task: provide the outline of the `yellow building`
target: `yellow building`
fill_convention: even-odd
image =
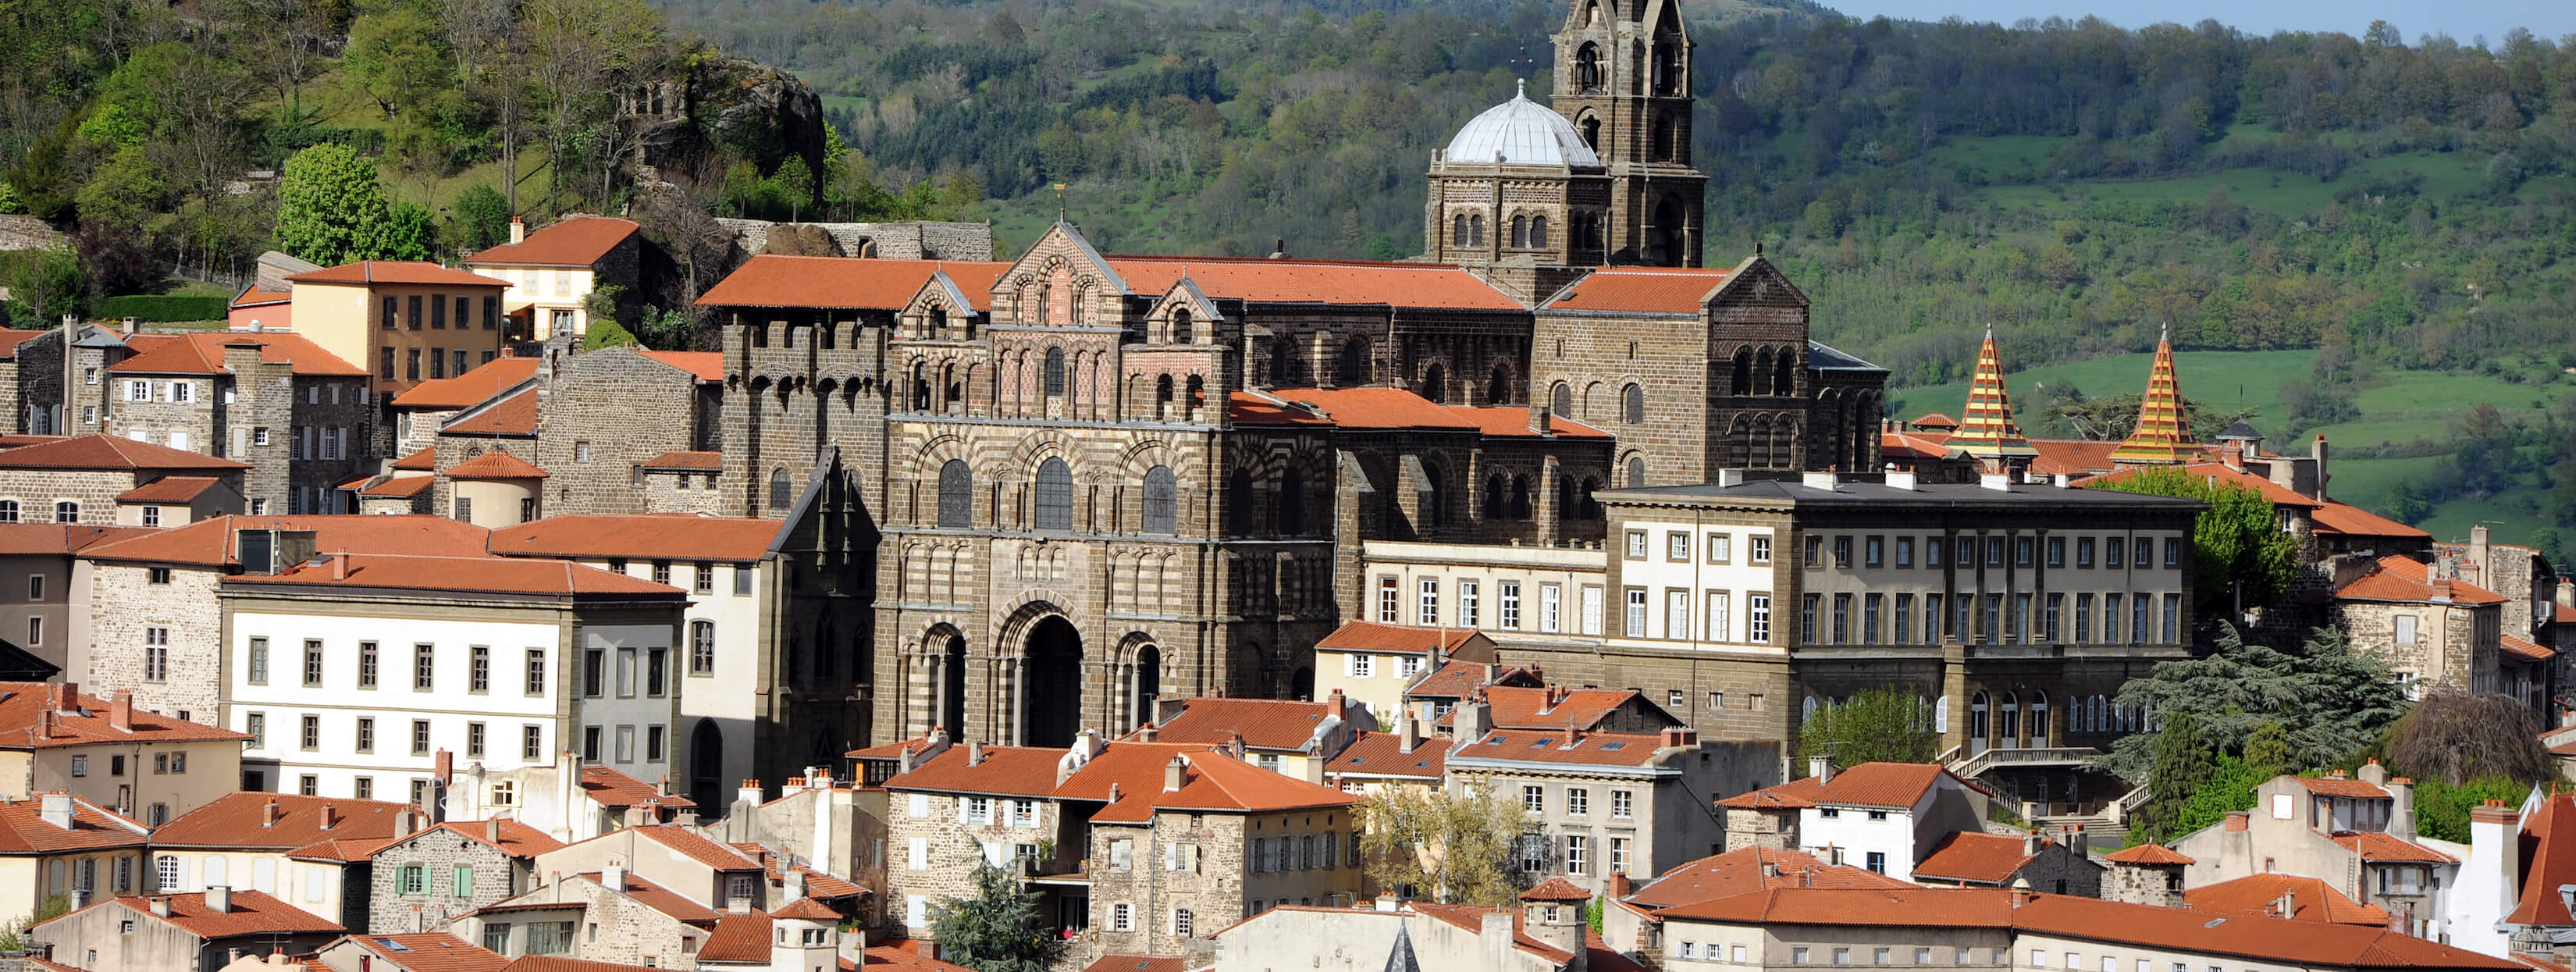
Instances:
[[[0,801],[0,921],[28,918],[51,897],[62,896],[62,907],[77,908],[110,895],[133,893],[140,878],[141,855],[148,842],[149,830],[138,822],[58,790],[30,799]]]
[[[500,296],[503,312],[514,319],[524,314],[534,339],[541,342],[567,330],[576,337],[586,334],[589,322],[588,299],[597,287],[607,283],[634,290],[640,225],[620,218],[572,215],[530,234],[519,220],[512,220],[510,243],[477,252],[463,261],[471,271],[504,280],[511,286]]]
[[[396,394],[419,382],[462,374],[497,357],[507,341],[501,297],[511,282],[423,262],[366,261],[291,275],[294,330],[327,351],[372,372],[371,389],[378,395]]]
[[[118,691],[112,701],[81,694],[72,683],[0,682],[0,799],[28,799],[47,792],[62,791],[156,825],[238,790],[241,780],[241,753],[249,735],[135,709],[130,693]]]

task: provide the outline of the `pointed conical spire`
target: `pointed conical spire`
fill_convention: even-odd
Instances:
[[[2109,457],[2116,464],[2177,464],[2189,461],[2199,454],[2199,445],[2188,424],[2183,399],[2179,391],[2169,337],[2161,333],[2135,429]]]
[[[2037,455],[2017,426],[2001,371],[1997,345],[1990,326],[1978,356],[1969,394],[1959,428],[1945,441],[1946,445],[1980,458],[2024,457]]]

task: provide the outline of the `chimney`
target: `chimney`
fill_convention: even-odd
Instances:
[[[1175,792],[1181,789],[1184,783],[1187,762],[1182,756],[1175,754],[1166,765],[1164,792]]]
[[[973,741],[968,744],[967,751],[967,766],[972,767],[979,766],[984,758],[984,750],[982,741]]]
[[[75,823],[75,806],[73,797],[67,791],[53,791],[42,795],[40,803],[40,819],[47,824],[63,830],[72,830]]]
[[[501,842],[501,819],[495,816],[487,818],[485,822],[485,842],[498,846]]]
[[[1606,878],[1605,892],[1611,899],[1624,899],[1633,893],[1633,883],[1625,871],[1614,871]]]
[[[428,790],[444,789],[452,783],[454,775],[454,756],[451,750],[441,748],[435,752],[433,762],[433,786]],[[427,790],[424,799],[432,799]],[[425,806],[422,810],[430,809]]]
[[[208,885],[204,893],[204,901],[206,908],[210,911],[218,913],[229,913],[229,890],[227,886],[221,885]]]
[[[2568,608],[2576,608],[2576,577],[2562,576],[2557,579],[2554,597],[2555,602],[2558,606]]]
[[[2009,492],[2012,485],[2012,479],[2009,473],[1997,472],[1986,472],[1980,474],[1978,484],[1980,488],[1997,491]]]
[[[1225,746],[1225,750],[1234,760],[1241,761],[1245,759],[1245,741],[1239,729],[1229,729],[1229,738]],[[1339,698],[1338,692],[1334,697]]]
[[[48,739],[52,738],[57,712],[50,707],[39,709],[37,724],[35,731],[35,739]]]
[[[2521,866],[2521,837],[2517,812],[2497,800],[2490,800],[2470,810],[2471,861],[2490,856],[2496,861],[2498,880],[2484,882],[2487,886],[2495,888],[2499,897],[2493,914],[2508,914],[2515,909],[2523,877]],[[2475,887],[2469,874],[2459,875],[2457,887]]]
[[[1775,861],[1764,859],[1759,867],[1763,878],[1776,878],[1778,874],[1778,865]]]
[[[331,562],[331,576],[334,581],[347,581],[350,565],[350,555],[346,552],[336,552],[328,555]]]
[[[166,918],[170,916],[171,912],[168,896],[155,896],[150,899],[149,907],[152,914],[157,917]]]
[[[783,878],[783,889],[785,901],[792,902],[807,897],[806,876],[803,871],[789,868]]]
[[[1549,404],[1533,400],[1529,407],[1529,430],[1543,436],[1552,434],[1551,408]]]
[[[936,941],[926,937],[918,940],[916,951],[924,958],[936,960],[938,958]]]
[[[1891,463],[1886,469],[1884,482],[1888,488],[1907,491],[1915,491],[1918,487],[1918,478],[1916,472],[1909,470],[1900,470]]]
[[[265,828],[274,826],[280,818],[281,814],[278,802],[273,796],[266,800],[261,812],[261,826]]]
[[[2025,858],[2033,857],[2039,854],[2044,841],[2039,831],[2034,829],[2024,831],[2022,843],[2022,853]]]
[[[802,792],[806,787],[806,778],[802,776],[791,776],[782,784],[781,799]]]
[[[525,236],[525,227],[521,217],[513,216],[510,222],[509,231],[509,241],[512,245],[523,243]]]
[[[1157,727],[1154,723],[1148,722],[1138,726],[1135,732],[1136,741],[1150,743],[1157,741],[1159,732]]]
[[[608,890],[624,892],[625,888],[625,869],[622,865],[612,864],[603,867],[600,873],[599,884]]]
[[[1666,728],[1660,731],[1659,748],[1683,748],[1697,746],[1696,728],[1684,726]]]
[[[1392,893],[1383,893],[1375,899],[1375,910],[1382,913],[1392,913],[1398,910],[1399,898]]]
[[[1830,491],[1834,490],[1838,484],[1839,480],[1837,473],[1829,471],[1807,471],[1802,474],[1802,485],[1809,488]]]
[[[1396,730],[1399,742],[1399,751],[1408,754],[1413,753],[1419,746],[1423,740],[1422,726],[1409,707],[1399,709]]]
[[[53,685],[55,702],[54,708],[63,713],[82,714],[84,711],[80,702],[77,683],[65,682]]]
[[[2226,832],[2244,832],[2249,829],[2250,819],[2247,811],[2236,811],[2228,814],[2225,819],[2224,828]]]
[[[2235,439],[2229,439],[2224,442],[2221,449],[2221,459],[2226,468],[2233,470],[2241,471],[2245,468],[2243,446],[2243,441]]]
[[[762,802],[763,790],[757,779],[745,779],[740,782],[737,792],[737,803],[747,803],[755,807]],[[909,749],[905,754],[909,756]]]
[[[2320,432],[2313,439],[2311,452],[2314,468],[2314,499],[2323,502],[2328,500],[2329,466],[2330,452],[2326,436]]]
[[[1453,736],[1462,745],[1478,740],[1490,732],[1492,727],[1492,715],[1489,703],[1480,698],[1473,702],[1459,707],[1453,714],[1454,719]]]
[[[2494,587],[2496,583],[2491,570],[2491,552],[2489,528],[2482,524],[2472,527],[2470,541],[2470,556],[2478,573],[2475,578],[2476,582],[2483,586]]]
[[[321,806],[318,814],[319,822],[319,829],[327,831],[333,829],[339,820],[335,805],[326,803]]]
[[[111,701],[109,724],[112,729],[124,732],[133,731],[133,709],[132,694],[130,690],[120,689],[113,693]]]
[[[1836,771],[1830,756],[1824,755],[1809,756],[1809,775],[1817,779],[1820,784],[1830,782]]]
[[[2291,918],[2296,914],[2295,895],[2293,891],[2285,890],[2274,905],[2276,916],[2282,918]]]
[[[2011,898],[2013,907],[2017,909],[2026,905],[2030,902],[2032,893],[2030,884],[2026,878],[2016,878],[2011,887]]]
[[[2387,769],[2374,758],[2368,758],[2364,766],[2358,771],[2358,780],[2374,785],[2384,785],[2387,780]]]
[[[1341,689],[1336,688],[1330,694],[1327,701],[1327,710],[1328,716],[1334,719],[1346,719],[1346,701]]]

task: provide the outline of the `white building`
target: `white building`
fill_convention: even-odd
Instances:
[[[492,557],[443,557],[332,553],[273,575],[228,577],[217,589],[223,605],[224,685],[226,725],[252,735],[244,765],[268,767],[281,792],[418,802],[453,769],[504,770],[551,763],[564,750],[649,780],[673,774],[672,735],[685,680],[675,675],[684,593],[670,586],[573,564]]]
[[[1764,790],[1718,801],[1715,806],[1729,813],[1729,828],[1738,827],[1737,814],[1797,814],[1794,833],[1775,825],[1773,829],[1784,833],[1785,848],[1803,851],[1829,863],[1856,866],[1900,880],[1912,880],[1913,867],[1951,832],[1981,830],[1987,795],[1937,764],[1874,762],[1837,770],[1827,760],[1811,760],[1811,775]]]

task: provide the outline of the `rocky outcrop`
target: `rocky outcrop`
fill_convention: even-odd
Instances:
[[[718,55],[694,62],[678,76],[646,84],[621,100],[627,124],[635,126],[633,149],[626,162],[633,184],[648,190],[664,183],[714,185],[734,159],[750,161],[768,174],[790,159],[802,161],[818,176],[822,172],[826,125],[819,97],[809,84],[779,68],[739,58]]]

